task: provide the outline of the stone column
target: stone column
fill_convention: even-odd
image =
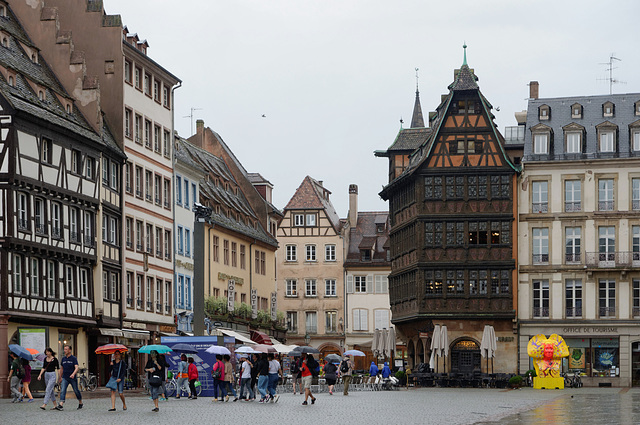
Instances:
[[[9,383],[7,382],[8,372],[8,344],[9,340],[8,335],[8,331],[9,315],[0,315],[0,398],[8,398],[10,393],[9,388]]]

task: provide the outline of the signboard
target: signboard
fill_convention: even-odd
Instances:
[[[233,280],[228,280],[228,292],[227,296],[228,302],[227,310],[230,312],[234,312],[235,291],[235,281]]]
[[[36,349],[39,353],[44,353],[47,346],[47,328],[19,328],[19,344],[24,348]],[[33,360],[31,364],[32,369],[38,369],[42,368],[43,364],[41,361]]]
[[[272,292],[271,295],[271,318],[273,321],[277,320],[277,296],[276,292]]]
[[[585,348],[570,348],[569,363],[569,369],[585,369],[586,365]]]
[[[258,301],[257,290],[255,289],[251,289],[251,303],[252,315],[252,319],[256,319],[257,317],[258,305]]]

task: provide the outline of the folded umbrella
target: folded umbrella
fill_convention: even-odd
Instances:
[[[196,348],[189,344],[183,343],[178,343],[180,344],[176,344],[171,347],[172,351],[180,353],[194,354],[198,354],[198,350]]]
[[[11,352],[12,352],[19,357],[25,359],[29,361],[33,360],[33,355],[23,347],[19,345],[15,344],[10,344],[8,347]]]
[[[127,347],[121,344],[107,344],[97,348],[95,351],[96,354],[101,354],[110,355],[116,353],[114,352],[119,352],[123,353],[128,351]]]
[[[172,349],[167,346],[163,345],[145,345],[138,350],[139,353],[151,353],[151,351],[155,351],[159,354],[164,354],[168,353],[172,351]]]
[[[218,355],[229,355],[232,353],[226,347],[222,346],[213,345],[206,349],[207,354],[208,353]]]

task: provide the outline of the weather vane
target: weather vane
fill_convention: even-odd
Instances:
[[[415,69],[416,75],[416,89],[418,92],[418,82],[419,76],[418,74],[419,68],[416,67]]]

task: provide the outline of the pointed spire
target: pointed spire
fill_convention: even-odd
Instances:
[[[413,128],[425,127],[420,101],[419,95],[418,78],[419,78],[418,74],[419,68],[415,68],[416,74],[416,96],[412,118],[410,127]]]
[[[463,45],[464,53],[464,58],[462,66],[467,66],[467,62],[466,49],[467,48],[466,41],[465,41]]]

